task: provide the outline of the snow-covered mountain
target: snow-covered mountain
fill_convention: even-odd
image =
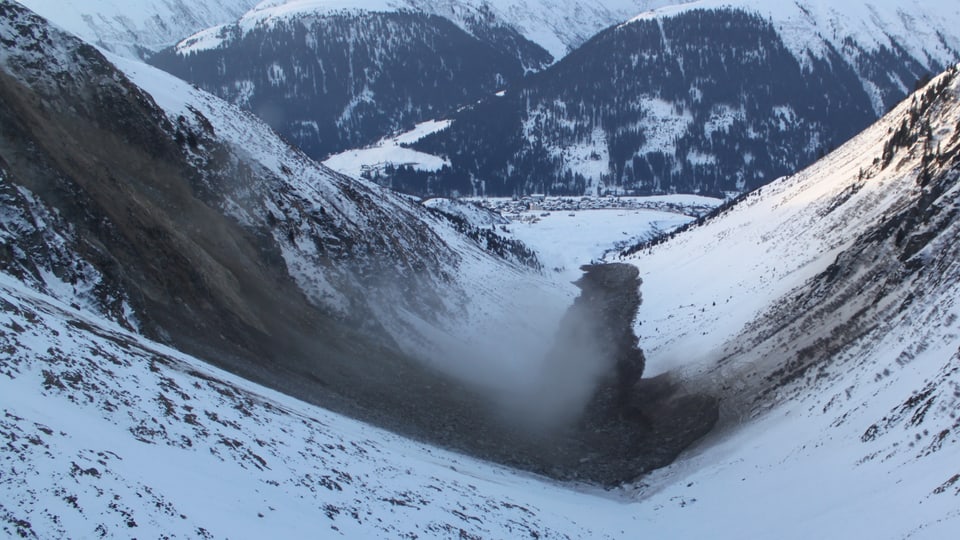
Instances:
[[[503,227],[478,208],[431,202],[452,219],[372,185],[335,175],[292,149],[252,116],[143,64],[105,57],[7,0],[0,0],[0,406],[0,528],[6,536],[365,537],[552,537],[945,538],[959,528],[960,306],[960,66],[945,72],[866,131],[810,168],[747,195],[668,240],[640,245],[622,255],[610,276],[626,276],[629,288],[617,295],[617,280],[582,283],[589,296],[598,295],[615,310],[640,301],[635,278],[643,277],[643,303],[632,329],[640,335],[648,374],[663,373],[695,396],[709,392],[721,398],[721,428],[670,467],[606,492],[588,484],[559,483],[417,443],[335,414],[333,408],[453,446],[529,466],[530,456],[556,451],[552,446],[483,448],[492,435],[470,390],[412,365],[402,351],[407,330],[434,342],[430,329],[464,340],[430,312],[481,325],[524,309],[535,318],[551,318],[541,301],[557,301],[555,292],[541,295],[525,254],[486,226]],[[486,359],[526,345],[513,333],[447,351],[446,361]],[[664,388],[646,379],[629,396],[668,409],[679,401],[644,393]],[[566,318],[558,344],[578,351],[576,319]],[[281,394],[209,366],[209,359],[287,393]],[[580,459],[601,468],[612,453],[606,450]],[[616,326],[610,339],[632,340],[630,329]],[[500,367],[491,372],[501,379],[521,377]],[[629,433],[643,444],[651,431]],[[169,347],[192,350],[206,362]]]
[[[553,59],[558,60],[603,29],[626,20],[646,10],[685,2],[682,0],[600,0],[587,3],[570,0],[377,0],[265,0],[244,15],[243,20],[247,26],[259,25],[282,18],[302,16],[305,12],[324,14],[369,12],[394,13],[404,11],[436,15],[450,20],[468,32],[481,38],[495,28],[507,28],[549,52]]]
[[[236,23],[209,29],[151,57],[150,63],[261,116],[279,132],[315,159],[323,159],[333,153],[370,144],[389,134],[411,128],[415,124],[448,114],[465,104],[472,103],[521,78],[530,65],[539,68],[550,61],[546,52],[507,28],[490,26],[487,31],[469,33],[445,18],[418,12],[351,11],[319,9],[315,2],[297,2],[275,6],[268,2],[249,12]]]
[[[484,419],[487,412],[477,404],[477,387],[515,393],[551,343],[553,326],[571,300],[572,291],[556,287],[541,272],[536,256],[520,243],[489,228],[451,218],[383,188],[332,173],[288,145],[258,119],[171,76],[136,61],[112,58],[122,73],[95,49],[53,28],[13,2],[0,1],[2,121],[2,270],[35,289],[284,391],[424,437],[458,437],[448,425]],[[532,309],[539,311],[538,321],[519,321]],[[498,443],[478,426],[474,436]],[[445,442],[465,446],[466,439]]]
[[[234,20],[256,4],[260,0],[17,0],[22,4],[49,20],[89,42],[118,54],[133,57],[140,57],[176,43],[183,38],[203,29]]]
[[[5,128],[2,141],[4,270],[36,290],[108,317],[119,324],[290,394],[441,445],[559,477],[577,477],[612,484],[666,464],[716,422],[716,402],[707,396],[688,395],[676,404],[621,399],[618,409],[657,406],[658,413],[637,432],[637,420],[594,398],[616,383],[616,358],[638,356],[629,324],[638,301],[610,291],[617,282],[601,271],[578,282],[579,288],[626,299],[621,302],[591,301],[602,296],[583,293],[577,311],[617,321],[617,341],[606,344],[604,328],[587,316],[564,316],[575,291],[545,275],[536,254],[480,214],[432,208],[369,183],[337,175],[292,148],[254,116],[141,62],[103,55],[12,2],[0,1],[3,40],[0,114]],[[564,364],[565,349],[552,346],[562,316],[592,353]],[[527,429],[532,419],[550,416],[555,409],[581,411],[594,400],[589,422],[575,423],[575,413],[549,433]],[[541,383],[544,375],[578,392],[556,392]],[[661,383],[663,401],[680,391]],[[619,272],[624,281],[635,280],[635,272]]]
[[[559,484],[412,442],[253,385],[32,290],[6,276],[0,280],[0,339],[6,355],[0,380],[3,399],[0,519],[5,534],[31,537],[105,535],[237,537],[285,536],[622,538],[642,534],[656,537],[807,538],[812,537],[949,538],[960,524],[956,406],[960,355],[956,234],[960,164],[960,78],[955,70],[811,169],[776,182],[677,237],[626,257],[642,270],[645,301],[638,323],[651,367],[690,375],[689,383],[725,389],[726,428],[672,466],[616,491],[599,491],[587,485]]]
[[[577,48],[603,29],[626,20],[643,11],[669,5],[683,3],[684,0],[598,0],[590,2],[569,0],[399,0],[396,4],[440,15],[455,21],[461,21],[463,12],[470,10],[479,11],[515,29],[526,38],[547,50],[557,61]]]
[[[936,538],[952,534],[958,527],[956,462],[960,447],[960,425],[956,417],[960,368],[960,326],[958,322],[957,206],[960,195],[960,69],[952,68],[865,132],[802,173],[769,184],[718,215],[660,245],[646,246],[628,257],[642,270],[645,304],[637,322],[652,370],[679,370],[690,375],[690,382],[723,389],[727,421],[733,428],[674,469],[649,479],[655,500],[697,500],[691,509],[672,508],[664,519],[729,524],[738,536],[800,535],[907,537]],[[785,523],[794,524],[794,530],[766,533]],[[688,534],[697,527],[683,524],[677,527]],[[751,505],[729,505],[728,501],[753,501]]]
[[[451,127],[413,147],[452,162],[448,171],[420,173],[412,185],[440,185],[464,193],[485,189],[488,194],[506,195],[535,192],[580,193],[606,189],[645,192],[716,192],[748,190],[803,167],[860,131],[914,88],[917,81],[950,65],[960,57],[960,12],[955,2],[889,2],[695,2],[653,10],[603,32],[553,66],[473,108],[458,112]]]

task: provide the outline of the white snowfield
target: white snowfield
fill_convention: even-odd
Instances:
[[[431,120],[419,124],[409,131],[395,136],[385,137],[370,147],[345,151],[327,158],[322,164],[336,171],[358,179],[365,173],[383,172],[388,166],[399,167],[410,167],[416,170],[427,171],[437,171],[451,164],[448,159],[404,147],[405,144],[412,144],[429,135],[447,128],[452,122],[448,120]]]
[[[17,0],[18,2],[70,32],[87,41],[117,54],[135,58],[139,57],[143,49],[154,51],[174,44],[185,37],[203,29],[232,21],[254,6],[258,0]]]

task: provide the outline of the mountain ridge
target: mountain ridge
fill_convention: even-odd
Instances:
[[[413,145],[414,149],[449,160],[453,165],[439,172],[418,172],[403,189],[432,192],[506,196],[548,192],[560,194],[631,193],[717,193],[747,191],[809,164],[862,129],[901,98],[930,71],[941,71],[951,55],[955,62],[960,46],[948,28],[909,35],[918,45],[865,37],[859,26],[835,29],[837,38],[817,37],[822,30],[805,18],[799,29],[787,26],[802,9],[795,6],[771,19],[765,12],[735,7],[710,8],[711,4],[694,3],[652,12],[603,32],[547,70],[528,78],[499,98],[491,98],[452,117],[452,126]],[[952,6],[936,4],[922,20],[928,21],[942,9],[944,24],[960,16]],[[821,4],[827,25],[836,20],[836,12]],[[874,31],[882,35],[885,30],[880,21]]]
[[[129,57],[138,58],[175,43],[187,35],[214,25],[227,22],[255,6],[261,0],[140,0],[136,3],[111,0],[18,0],[22,5],[55,22],[63,28],[102,48]]]

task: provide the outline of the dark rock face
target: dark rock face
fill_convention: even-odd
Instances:
[[[586,417],[604,417],[628,412],[630,394],[643,373],[645,362],[643,352],[637,348],[637,339],[632,328],[633,319],[641,302],[639,287],[641,282],[637,268],[629,264],[584,265],[585,275],[575,283],[582,291],[562,323],[556,350],[568,350],[573,346],[569,340],[592,340],[600,363],[605,372],[601,376],[598,386],[587,408]],[[576,328],[581,325],[587,329],[586,333]]]

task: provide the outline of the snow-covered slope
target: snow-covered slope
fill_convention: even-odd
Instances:
[[[960,166],[960,84],[955,76],[935,99],[909,104],[815,168],[773,185],[720,216],[640,256],[647,310],[674,321],[673,331],[705,332],[717,348],[737,330],[721,330],[713,318],[690,320],[689,301],[706,308],[715,294],[734,293],[724,313],[743,322],[766,309],[751,309],[747,296],[770,298],[797,283],[800,296],[840,299],[828,293],[835,283],[885,284],[867,294],[870,300],[909,290],[914,298],[839,351],[828,352],[815,375],[776,385],[782,395],[764,401],[769,411],[745,416],[674,465],[633,486],[604,492],[583,485],[561,485],[405,440],[253,385],[39,294],[10,279],[0,278],[0,344],[5,352],[0,378],[3,399],[0,432],[7,442],[0,450],[0,527],[9,536],[161,535],[245,538],[280,535],[285,537],[556,538],[627,538],[639,535],[661,538],[949,538],[960,525],[956,392],[960,382],[960,331],[957,312],[956,204]],[[734,400],[770,367],[788,365],[798,346],[782,341],[775,356],[738,348],[739,360],[712,373],[734,386]],[[911,144],[885,145],[899,125],[913,116],[923,132],[927,119],[940,152],[923,137]],[[699,264],[703,283],[673,304],[662,301],[678,291],[667,273],[691,274]],[[839,271],[811,281],[839,249],[857,258],[857,264],[836,258]],[[675,344],[656,337],[647,358],[654,363]],[[869,274],[886,260],[906,266],[907,274]],[[690,372],[714,366],[713,357],[687,357]],[[900,261],[897,245],[897,230],[906,230],[899,246],[915,252]],[[731,230],[755,227],[759,237],[730,236]],[[855,321],[841,306],[833,306],[832,317]],[[931,231],[927,249],[909,237]],[[927,223],[910,208],[931,209]],[[928,180],[918,185],[926,152]]]
[[[916,60],[929,69],[933,66],[946,66],[955,62],[960,52],[960,39],[955,30],[960,24],[960,5],[950,0],[859,0],[840,2],[825,0],[804,0],[793,2],[775,2],[763,0],[697,0],[679,5],[662,7],[641,14],[627,22],[662,19],[695,9],[740,9],[759,14],[772,23],[785,44],[802,64],[809,67],[836,52],[856,70],[873,102],[875,112],[880,115],[887,111],[890,104],[881,87],[885,78],[891,79],[906,93],[913,90],[913,80],[904,80],[896,65],[869,66],[869,57],[881,53],[902,54]]]
[[[4,536],[30,538],[108,536],[203,538],[432,537],[556,537],[588,535],[591,527],[563,513],[581,502],[578,497],[536,479],[452,453],[424,446],[243,381],[203,362],[141,338],[33,292],[5,276],[0,278],[0,345],[5,353],[0,368],[0,435],[6,443],[0,448],[0,531]],[[542,514],[530,496],[556,507]]]
[[[456,2],[441,0],[404,0],[404,3],[414,8],[433,12],[456,21],[461,8],[457,4],[468,6],[483,13],[489,13],[498,20],[514,27],[528,39],[538,44],[547,50],[558,60],[605,28],[624,20],[641,11],[662,6],[680,3],[684,0],[600,0],[589,2],[573,0],[463,0]]]
[[[955,68],[898,107],[876,125],[809,169],[766,186],[706,223],[630,257],[642,271],[644,302],[636,325],[652,371],[677,370],[687,374],[691,384],[715,388],[725,399],[726,431],[683,464],[649,478],[655,496],[697,503],[690,509],[670,510],[673,518],[696,516],[707,521],[736,516],[731,532],[741,536],[764,536],[780,523],[801,524],[786,535],[868,536],[937,538],[955,533],[959,524],[957,459],[960,454],[960,424],[956,417],[960,379],[960,279],[956,242],[960,188],[960,76]],[[751,505],[731,506],[728,501],[753,501]]]
[[[948,153],[956,140],[958,115],[955,79],[935,109],[923,117],[933,135],[897,152],[891,165],[884,166],[885,145],[905,120],[920,118],[918,97],[910,98],[875,125],[811,167],[794,176],[786,177],[745,196],[741,202],[704,225],[685,232],[663,246],[650,247],[633,256],[640,268],[645,283],[644,308],[639,319],[644,349],[667,362],[674,360],[688,364],[692,354],[698,358],[723,356],[722,349],[748,323],[769,309],[770,300],[788,296],[836,263],[839,255],[863,242],[861,237],[894,220],[904,219],[902,214],[918,204],[929,190],[917,181],[930,152]],[[950,182],[950,161],[943,163],[945,182]]]
[[[448,161],[438,157],[411,149],[405,146],[415,142],[427,135],[449,127],[449,121],[427,121],[417,125],[414,129],[395,136],[389,136],[368,147],[350,150],[333,155],[323,161],[324,165],[338,172],[356,178],[374,178],[383,174],[388,181],[394,168],[409,167],[418,170],[434,171],[449,165]]]
[[[170,45],[202,29],[234,20],[256,4],[258,0],[18,0],[21,4],[85,40],[118,54],[133,57],[138,57]]]
[[[0,116],[3,126],[0,161],[0,269],[38,289],[277,388],[428,438],[462,435],[444,427],[484,413],[462,387],[494,387],[508,393],[538,370],[556,321],[573,298],[570,289],[559,290],[538,271],[535,255],[514,239],[451,220],[387,189],[337,174],[303,156],[253,116],[141,62],[115,57],[111,63],[94,48],[53,28],[17,4],[0,0]],[[533,308],[540,319],[524,321]]]

